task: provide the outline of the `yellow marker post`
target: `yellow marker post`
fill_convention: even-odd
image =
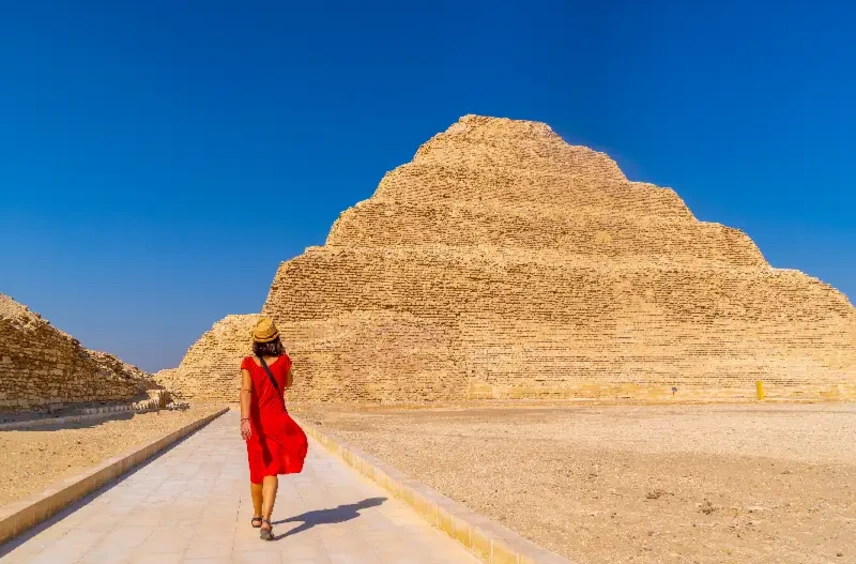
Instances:
[[[759,380],[760,381],[756,381],[756,395],[758,400],[763,400],[765,396],[764,395],[764,390],[763,381]]]

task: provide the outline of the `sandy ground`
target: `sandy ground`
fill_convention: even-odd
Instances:
[[[22,498],[45,489],[50,483],[66,478],[136,446],[140,446],[158,439],[194,420],[218,409],[213,406],[198,406],[185,411],[165,411],[125,416],[108,420],[85,421],[61,427],[55,426],[38,427],[31,430],[18,430],[0,431],[0,505]]]
[[[619,562],[660,563],[856,563],[856,404],[815,404],[811,405],[644,407],[591,407],[398,411],[369,410],[356,413],[343,410],[301,408],[294,413],[408,474],[536,542],[581,563]]]

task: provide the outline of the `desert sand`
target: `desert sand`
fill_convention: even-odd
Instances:
[[[107,420],[86,421],[57,427],[44,426],[26,430],[0,431],[0,453],[4,454],[0,467],[0,506],[46,489],[52,483],[71,476],[135,446],[141,446],[158,439],[203,416],[216,410],[215,406],[198,406],[185,411],[164,411],[124,416]]]
[[[324,431],[340,438],[536,542],[581,563],[622,562],[657,563],[801,563],[856,562],[856,404],[811,404],[807,405],[776,405],[518,408],[437,409],[412,411],[304,409],[297,412],[308,423],[320,424]]]

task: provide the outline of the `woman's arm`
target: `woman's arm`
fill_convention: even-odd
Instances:
[[[288,388],[292,386],[293,382],[293,374],[292,369],[293,368],[289,367],[286,377],[286,388]]]
[[[241,435],[245,440],[249,438],[251,434],[251,427],[249,423],[250,406],[252,389],[252,380],[248,369],[241,369],[242,381],[240,395],[241,427]]]

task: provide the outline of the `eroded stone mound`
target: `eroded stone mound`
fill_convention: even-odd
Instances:
[[[128,364],[107,353],[89,350],[81,346],[77,339],[54,327],[44,318],[6,296],[0,293],[0,409],[12,410],[45,408],[84,402],[117,401],[131,400],[154,385],[150,375],[136,367]]]
[[[568,145],[545,124],[468,115],[418,149],[413,161],[386,174],[372,197],[341,214],[324,244],[280,265],[261,313],[276,319],[301,375],[292,395],[299,399],[323,401],[431,401],[491,398],[640,397],[736,397],[752,395],[755,379],[765,379],[769,395],[856,395],[856,311],[844,295],[801,272],[771,268],[750,238],[739,230],[697,220],[673,190],[627,180],[615,162],[600,152]],[[190,350],[179,369],[177,386],[191,394],[220,397],[215,385],[198,388],[189,375],[214,370],[207,380],[228,386],[230,398],[237,393],[237,361],[249,351],[250,318],[242,318],[241,327],[213,339],[208,334]]]

